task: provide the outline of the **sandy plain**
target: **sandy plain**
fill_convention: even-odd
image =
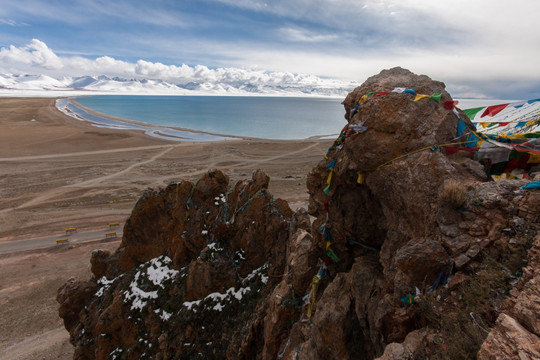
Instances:
[[[270,189],[276,198],[285,198],[293,209],[306,205],[308,195],[305,187],[306,175],[323,157],[333,140],[312,139],[292,141],[246,139],[209,143],[182,143],[152,138],[139,131],[117,130],[96,127],[89,123],[66,116],[55,107],[55,98],[0,98],[0,245],[10,243],[16,247],[22,240],[35,239],[41,243],[38,249],[0,251],[0,359],[71,359],[73,355],[68,334],[57,314],[56,291],[68,278],[87,279],[91,276],[88,268],[91,251],[98,248],[114,250],[119,245],[119,239],[104,239],[109,222],[119,222],[121,227],[138,198],[146,188],[156,189],[181,180],[195,180],[211,169],[222,169],[229,175],[231,184],[240,179],[249,178],[255,169],[262,169],[271,177]],[[66,237],[65,229],[69,227],[77,227],[77,234],[86,241],[71,242],[65,245],[56,245],[54,238]]]

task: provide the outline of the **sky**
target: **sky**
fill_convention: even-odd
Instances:
[[[261,82],[290,77],[295,81],[332,80],[357,85],[384,69],[400,66],[446,83],[448,91],[455,97],[470,97],[500,99],[531,99],[540,97],[540,71],[537,65],[540,54],[540,31],[537,18],[540,13],[540,0],[459,0],[449,1],[413,0],[79,0],[2,0],[0,8],[0,72],[44,74],[58,78],[62,76],[104,75],[128,78],[150,78],[173,82],[193,78],[209,79],[238,76],[240,80],[252,77]]]

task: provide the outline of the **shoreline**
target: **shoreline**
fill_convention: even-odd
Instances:
[[[145,135],[165,140],[180,142],[210,142],[221,141],[244,140],[256,139],[232,135],[227,135],[211,133],[197,130],[178,127],[160,126],[124,118],[120,118],[105,114],[84,106],[71,97],[65,98],[56,98],[55,105],[57,109],[66,115],[80,121],[85,121],[95,126],[115,130],[132,130],[143,131]],[[85,117],[84,113],[88,114]]]
[[[289,141],[322,140],[333,139],[339,135],[339,131],[337,130],[326,133],[310,135],[305,137],[291,138],[272,137],[268,138],[256,136],[231,134],[201,130],[178,126],[170,125],[158,125],[142,120],[136,120],[115,116],[100,112],[81,104],[77,99],[85,96],[78,96],[76,97],[61,97],[56,99],[56,106],[63,113],[80,121],[87,121],[99,127],[104,127],[112,129],[132,129],[145,132],[146,135],[167,140],[182,142],[230,141],[235,140],[256,140]],[[268,96],[233,96],[240,98],[260,97],[273,98],[285,98],[281,96],[272,97]],[[287,97],[287,98],[310,99],[319,99],[322,97]],[[341,128],[346,120],[344,118],[336,128]],[[334,119],[340,119],[344,116],[341,114]],[[220,97],[222,96],[205,95],[207,97]],[[138,96],[141,94],[136,94],[128,96]]]

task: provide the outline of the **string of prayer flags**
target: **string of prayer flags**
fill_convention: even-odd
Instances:
[[[429,98],[439,103],[441,103],[442,93],[439,94],[435,93],[430,95],[424,94],[417,94],[413,89],[409,89],[401,87],[397,87],[390,91],[371,91],[364,95],[360,98],[355,106],[356,107],[363,102],[368,98],[372,96],[374,98],[387,95],[390,93],[402,93],[411,94],[415,96],[414,101],[418,101],[424,98]],[[451,106],[448,103],[447,106]]]

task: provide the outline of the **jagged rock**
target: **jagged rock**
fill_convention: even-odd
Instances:
[[[101,250],[97,249],[92,252],[90,261],[91,265],[91,272],[95,277],[96,279],[102,277],[107,275],[105,274],[115,273],[119,271],[110,269],[117,264],[117,258],[113,256],[109,251]]]
[[[527,267],[523,269],[523,275],[516,287],[511,292],[511,296],[506,300],[504,313],[500,314],[495,327],[491,331],[478,354],[478,359],[535,359],[540,358],[540,236],[538,236],[529,252],[529,261]]]
[[[540,337],[532,334],[520,325],[515,319],[503,313],[499,317],[495,329],[491,331],[478,354],[478,360],[497,360],[516,359],[531,360],[540,358]]]
[[[443,244],[442,244],[449,253],[455,256],[457,256],[467,251],[470,246],[474,243],[474,238],[471,237],[465,234],[459,236],[451,238],[443,238]]]
[[[424,280],[431,284],[436,280],[440,272],[444,270],[450,259],[444,247],[438,242],[430,239],[422,238],[410,240],[406,245],[399,249],[395,256],[394,261],[398,271],[395,278],[394,284],[396,293],[406,293],[408,290],[421,285]]]
[[[514,298],[510,298],[507,305],[510,314],[519,321],[528,329],[540,337],[540,237],[538,237],[529,251],[528,256],[528,266],[523,269],[523,275],[520,282],[517,287],[520,292],[518,296]]]
[[[532,222],[540,222],[540,191],[533,191],[529,190],[524,192],[524,198],[522,202],[518,212],[519,216]]]
[[[461,272],[458,272],[449,280],[448,285],[449,290],[456,290],[461,286],[467,282],[470,281],[471,277]]]
[[[75,281],[75,279],[71,278],[63,285],[58,289],[56,301],[60,304],[59,311],[59,315],[64,321],[64,325],[69,332],[74,331],[79,322],[79,314],[84,307],[89,297],[90,297],[96,292],[96,283],[89,281]]]
[[[255,172],[251,181],[240,181],[231,190],[228,185],[228,177],[220,171],[212,171],[203,176],[197,183],[182,182],[157,191],[147,190],[137,203],[126,225],[120,248],[113,254],[96,250],[92,256],[92,269],[95,281],[85,282],[67,282],[59,291],[60,312],[71,335],[71,341],[76,347],[76,357],[103,358],[125,354],[131,358],[144,357],[151,353],[162,358],[190,358],[196,349],[186,349],[184,344],[208,343],[205,338],[216,335],[218,327],[229,328],[206,354],[230,353],[232,357],[241,356],[242,338],[237,336],[235,341],[225,341],[243,331],[264,291],[271,293],[269,277],[284,273],[289,227],[293,214],[287,203],[279,199],[275,200],[267,190],[269,177],[261,171]],[[291,268],[295,269],[294,280],[298,287],[307,287],[306,269],[300,270],[315,258],[309,256],[303,260],[298,248],[310,243],[309,234],[304,234],[293,247]],[[296,222],[300,232],[306,220],[300,213]],[[162,332],[170,326],[181,327],[164,337]],[[236,312],[238,316],[230,318],[226,311]],[[262,328],[257,335],[262,335]]]

